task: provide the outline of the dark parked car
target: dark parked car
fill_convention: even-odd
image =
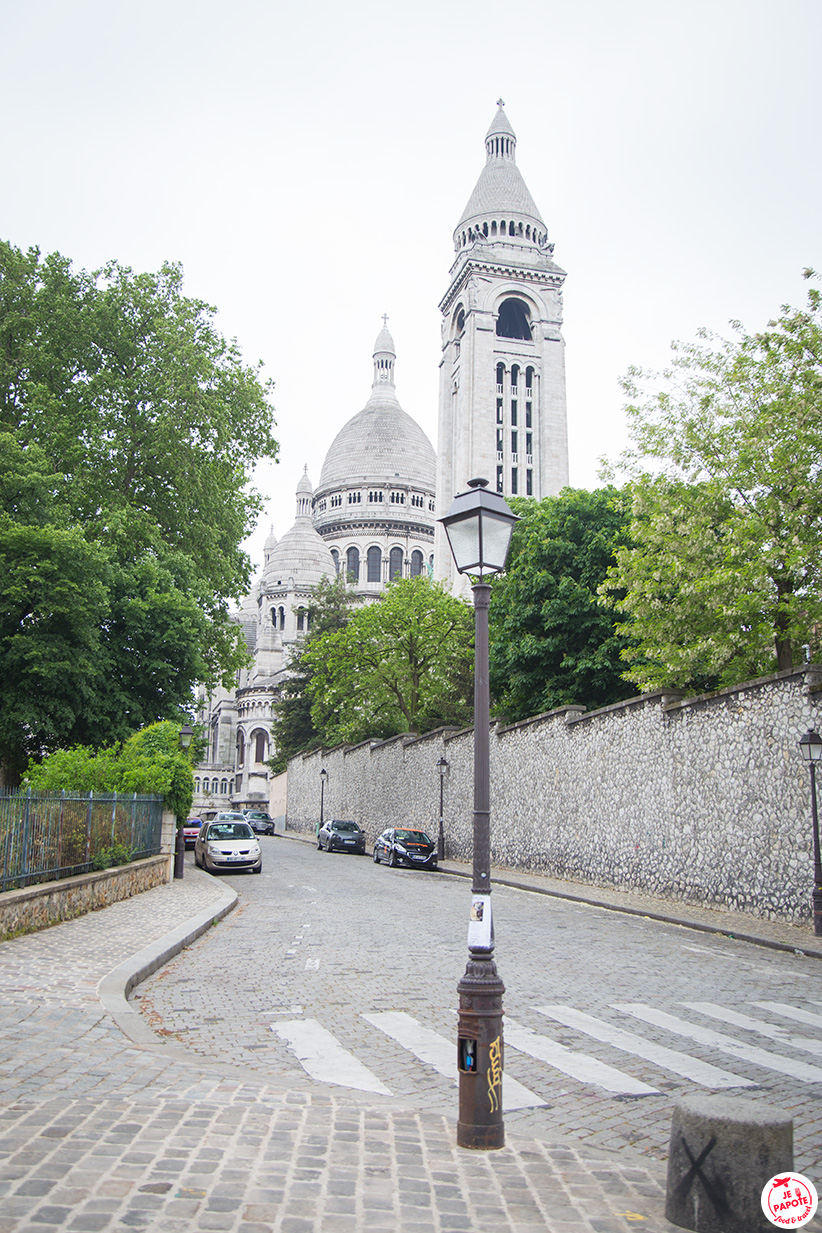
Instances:
[[[196,841],[194,859],[196,864],[210,872],[230,870],[249,870],[257,874],[262,872],[262,858],[259,843],[248,823],[243,820],[236,821],[220,819],[202,825]]]
[[[375,840],[373,850],[373,859],[376,864],[384,860],[391,866],[402,865],[432,869],[437,869],[437,846],[424,831],[411,828],[388,828]]]
[[[186,849],[194,847],[202,824],[202,819],[199,817],[191,817],[186,820],[183,825],[184,840]]]
[[[258,834],[269,835],[275,835],[275,823],[267,811],[249,809],[244,812],[245,821],[249,824],[254,832]]]
[[[323,827],[318,831],[317,840],[317,847],[330,852],[334,850],[348,851],[364,855],[366,842],[365,834],[356,823],[352,821],[332,819],[325,823]]]

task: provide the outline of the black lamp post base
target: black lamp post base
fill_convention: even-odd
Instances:
[[[812,895],[812,907],[814,931],[816,936],[822,936],[822,885],[816,882]]]
[[[457,987],[459,995],[458,1038],[459,1111],[457,1129],[457,1146],[481,1150],[498,1149],[504,1147],[504,1130],[502,1109],[503,1039],[502,1025],[504,984],[499,976],[491,953],[472,952],[463,977]]]
[[[174,862],[174,879],[182,879],[184,875],[185,841],[184,832],[182,827],[178,827],[176,833],[175,859]]]

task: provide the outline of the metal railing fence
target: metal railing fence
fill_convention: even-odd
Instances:
[[[135,860],[161,852],[162,797],[153,795],[37,791],[28,789],[0,789],[0,891],[88,872],[99,853],[117,843],[129,849]]]

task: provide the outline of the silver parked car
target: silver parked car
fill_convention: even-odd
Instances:
[[[219,818],[214,821],[204,824],[201,828],[195,844],[194,863],[212,873],[244,870],[259,874],[262,870],[262,857],[259,842],[248,823],[243,820],[230,820]]]

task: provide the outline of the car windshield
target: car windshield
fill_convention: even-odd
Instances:
[[[354,822],[344,821],[336,821],[331,823],[331,828],[340,832],[351,832],[356,833],[359,831],[359,827]]]
[[[239,840],[252,838],[253,834],[250,827],[246,823],[222,822],[211,824],[208,834],[209,839],[226,840]]]
[[[418,830],[402,829],[395,830],[395,839],[405,842],[428,844],[432,843],[429,836],[424,832]]]
[[[266,821],[270,820],[270,816],[268,813],[260,812],[249,812],[246,816],[247,818],[255,820],[262,820]]]

